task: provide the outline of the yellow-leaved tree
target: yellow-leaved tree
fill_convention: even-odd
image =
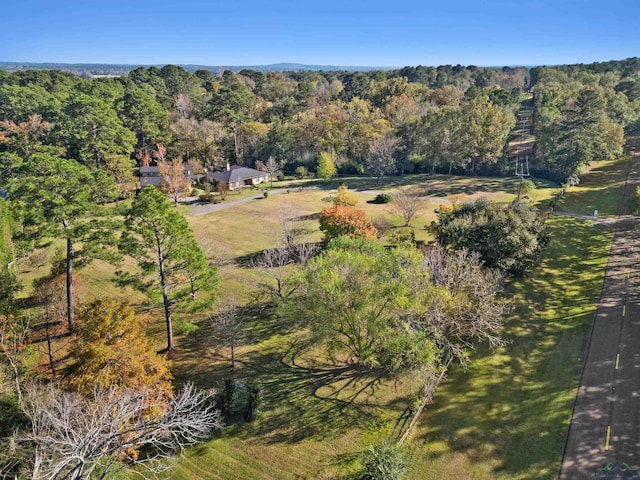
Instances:
[[[171,378],[168,359],[157,354],[145,335],[144,328],[148,320],[146,316],[136,315],[132,307],[114,300],[100,300],[81,306],[78,310],[76,334],[70,350],[70,356],[75,363],[72,373],[67,379],[69,387],[88,395],[96,386],[105,389],[113,387],[135,390],[147,389],[157,393],[171,394]]]

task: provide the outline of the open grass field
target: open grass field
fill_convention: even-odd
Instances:
[[[549,223],[552,240],[544,261],[530,277],[510,283],[506,293],[514,302],[513,314],[507,319],[505,333],[510,343],[495,353],[479,350],[468,371],[454,369],[423,416],[410,444],[412,459],[411,479],[551,478],[556,477],[581,363],[580,357],[596,303],[611,235],[606,228],[572,218],[552,218]],[[184,453],[166,479],[353,479],[358,468],[358,454],[369,445],[392,433],[419,388],[419,378],[391,378],[326,361],[322,353],[305,347],[304,334],[258,308],[247,312],[246,332],[237,351],[236,371],[229,369],[228,349],[217,342],[204,314],[194,319],[201,329],[190,335],[176,335],[177,350],[171,354],[176,383],[191,381],[202,387],[220,387],[224,378],[260,385],[264,389],[265,413],[256,423],[244,424],[239,410],[227,427],[208,442]],[[279,212],[283,207],[296,209],[308,231],[308,240],[320,240],[317,216],[337,187],[296,190],[198,216],[190,216],[188,206],[180,206],[200,242],[221,263],[221,299],[236,297],[244,304],[253,297],[261,277],[246,262],[255,253],[278,244],[280,235]],[[517,191],[517,179],[435,176],[411,176],[429,199],[426,209],[412,221],[418,240],[430,241],[424,226],[436,218],[433,210],[450,195],[465,194],[471,200],[484,195],[504,203],[513,200]],[[112,267],[99,261],[77,272],[79,297],[125,295],[137,303],[145,299],[117,290],[110,282]],[[380,191],[393,192],[399,185],[357,183],[345,181],[369,218],[385,218],[391,230],[403,223],[387,206],[368,203]],[[532,203],[544,203],[558,188],[547,182],[530,195]],[[159,317],[148,330],[160,349],[164,344],[164,327]]]
[[[581,355],[599,293],[611,235],[606,228],[571,218],[555,218],[550,221],[552,239],[546,259],[532,277],[513,282],[507,289],[515,308],[506,323],[507,346],[494,353],[479,350],[469,370],[454,369],[423,417],[412,443],[413,467],[410,479],[554,478],[557,473],[581,363]],[[323,363],[318,352],[299,349],[300,336],[273,320],[266,322],[257,314],[239,354],[240,365],[233,374],[229,369],[226,349],[215,348],[213,336],[201,332],[183,342],[174,360],[177,380],[195,379],[202,386],[219,385],[223,377],[261,384],[265,390],[266,409],[263,418],[252,425],[234,423],[208,444],[188,452],[168,478],[245,478],[268,479],[307,478],[347,478],[354,472],[357,453],[394,427],[419,385],[408,378],[394,380]]]
[[[548,222],[552,239],[544,261],[530,277],[512,282],[505,293],[514,300],[514,309],[504,328],[510,344],[496,352],[478,351],[469,370],[454,369],[419,424],[411,443],[413,463],[410,479],[554,478],[557,474],[587,334],[601,286],[611,234],[606,228],[576,219],[555,217]],[[206,321],[195,335],[182,339],[174,356],[174,372],[178,381],[195,380],[200,386],[219,386],[224,377],[262,385],[265,391],[265,413],[258,422],[248,425],[237,418],[211,441],[186,453],[167,478],[188,479],[225,478],[286,479],[291,478],[326,479],[353,478],[357,467],[357,454],[370,444],[392,432],[420,385],[414,378],[390,379],[325,363],[320,353],[302,348],[303,335],[254,311],[242,346],[238,349],[239,367],[231,373],[227,353],[207,330]],[[188,219],[196,233],[224,254],[222,298],[229,293],[249,300],[258,276],[243,264],[241,259],[276,244],[279,230],[278,211],[284,205],[294,205],[309,227],[311,239],[320,239],[315,216],[332,190],[293,192],[257,200],[226,210]],[[435,218],[433,210],[447,195],[489,196],[499,201],[511,201],[517,190],[517,179],[431,178],[419,184],[427,196],[438,197],[413,224],[421,240],[429,240],[421,227]],[[369,217],[383,216],[395,227],[402,223],[388,211],[388,205],[368,204],[377,191],[393,190],[364,184],[361,193],[347,183]],[[552,196],[554,185],[535,191],[533,201],[542,202]]]
[[[510,343],[493,354],[480,350],[467,372],[457,368],[437,393],[435,401],[423,419],[415,439],[420,454],[416,456],[415,479],[529,479],[556,478],[579,376],[587,336],[601,288],[612,232],[604,227],[576,219],[553,217],[548,224],[552,239],[543,262],[530,277],[511,282],[506,293],[513,300],[514,310],[505,325],[505,335]]]
[[[0,269],[6,268],[8,263],[12,260],[13,256],[11,241],[11,225],[7,202],[0,197]]]

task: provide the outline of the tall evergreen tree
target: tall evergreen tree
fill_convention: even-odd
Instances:
[[[110,222],[99,221],[95,216],[98,212],[97,199],[104,199],[104,193],[114,186],[107,177],[97,172],[93,174],[84,166],[75,161],[56,157],[46,154],[35,154],[25,163],[16,178],[9,182],[9,198],[14,206],[23,227],[21,235],[31,239],[41,239],[46,237],[63,238],[66,243],[65,263],[67,299],[67,316],[69,327],[73,327],[73,269],[75,260],[87,261],[92,258],[111,256],[108,247],[114,231]],[[75,244],[81,245],[79,249]]]
[[[147,291],[151,297],[160,299],[164,310],[167,335],[167,351],[173,350],[173,313],[176,305],[189,306],[198,289],[206,286],[209,291],[217,287],[218,279],[217,269],[210,267],[203,251],[194,239],[193,234],[185,218],[177,211],[160,191],[153,187],[146,187],[135,200],[126,216],[125,224],[126,228],[121,239],[121,250],[137,259],[142,271],[140,275],[132,276],[123,276],[123,280],[128,280]]]

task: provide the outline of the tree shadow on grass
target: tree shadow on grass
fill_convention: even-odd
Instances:
[[[592,169],[580,177],[580,183],[576,189],[570,189],[560,201],[557,207],[558,210],[585,215],[591,215],[597,210],[599,215],[615,216],[619,214],[622,197],[624,192],[625,182],[630,165],[629,161],[619,161]]]
[[[471,462],[483,462],[488,458],[496,459],[498,465],[494,470],[502,479],[557,478],[559,467],[589,331],[602,284],[602,278],[610,234],[602,227],[570,219],[559,219],[552,222],[552,239],[544,264],[531,277],[514,281],[508,288],[508,296],[514,298],[515,309],[505,323],[505,336],[509,344],[493,353],[481,349],[476,352],[468,370],[453,368],[423,417],[417,438],[425,442],[445,442],[449,450],[466,455]],[[430,453],[430,460],[436,460],[442,453]]]
[[[265,402],[268,407],[263,418],[259,422],[246,426],[238,434],[244,438],[259,436],[267,443],[295,443],[307,438],[325,439],[342,432],[347,428],[361,422],[368,422],[374,418],[373,409],[369,407],[369,400],[375,398],[378,388],[385,378],[382,373],[366,368],[343,364],[310,366],[301,364],[297,358],[309,348],[304,342],[293,340],[285,351],[272,352],[256,351],[242,358],[244,375],[248,375],[264,388]]]

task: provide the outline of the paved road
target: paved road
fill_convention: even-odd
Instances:
[[[640,219],[629,216],[620,216],[614,227],[614,237],[608,261],[600,300],[592,328],[585,362],[577,394],[560,472],[560,480],[586,479],[595,478],[595,472],[610,462],[624,462],[632,467],[640,467],[640,267]],[[640,183],[640,153],[635,151],[625,190],[623,205]],[[615,478],[640,478],[634,477],[610,477]]]
[[[263,199],[265,194],[261,192],[253,196],[233,201],[227,201],[216,204],[202,204],[192,205],[190,209],[190,213],[195,216],[202,215],[212,212],[227,209],[232,207],[238,205],[256,200]],[[276,195],[284,193],[288,191],[295,191],[298,189],[286,189],[277,189],[269,190],[269,195]]]

